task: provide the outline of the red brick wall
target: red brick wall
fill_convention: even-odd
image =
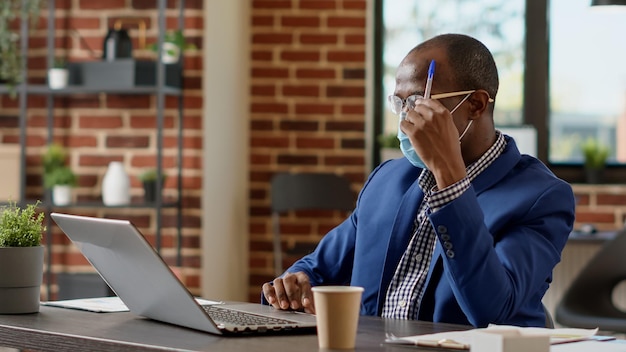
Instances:
[[[599,231],[609,231],[622,228],[626,222],[626,187],[623,185],[594,185],[581,184],[572,186],[577,200],[575,229],[579,229],[583,224],[593,224]]]
[[[365,162],[365,81],[366,1],[255,0],[251,3],[250,140],[250,299],[257,302],[260,283],[273,278],[269,200],[269,180],[274,173],[284,171],[336,172],[351,178],[356,195],[367,173]],[[148,96],[127,96],[110,94],[55,98],[55,140],[70,148],[72,167],[79,173],[80,187],[75,191],[80,200],[99,198],[101,180],[109,160],[122,160],[131,176],[137,175],[144,167],[155,163],[155,98]],[[185,62],[185,85],[183,185],[183,262],[186,284],[195,293],[200,293],[200,231],[202,95],[202,58],[199,52],[187,52]],[[57,16],[56,55],[68,56],[71,61],[94,59],[90,51],[100,56],[103,38],[114,19],[122,17],[142,18],[148,25],[148,42],[154,42],[156,20],[155,1],[124,0],[103,2],[58,0],[56,12]],[[30,96],[28,103],[28,193],[31,198],[42,198],[40,154],[46,143],[45,96]],[[286,249],[299,241],[313,242],[343,219],[346,213],[290,213],[282,222]],[[152,210],[125,209],[75,208],[67,212],[101,216],[131,218],[154,243],[155,216]],[[39,28],[31,33],[29,56],[29,82],[45,83],[45,29],[47,12],[43,11]],[[90,270],[88,265],[59,232],[54,233],[53,272]],[[164,141],[164,164],[172,175],[176,157],[176,130],[178,123],[175,98],[168,98],[166,103]],[[202,1],[187,1],[185,17],[186,36],[201,49]],[[174,211],[165,210],[163,255],[172,264],[175,244]],[[1,143],[18,143],[17,118],[2,119]],[[3,96],[0,101],[3,115],[18,115],[17,102]],[[176,26],[175,1],[168,3],[167,23],[170,29]],[[175,196],[176,178],[171,176],[166,183],[166,195]],[[141,197],[140,183],[133,177],[133,196]],[[135,57],[153,57],[149,50],[134,50]],[[129,25],[136,49],[138,43],[136,25]],[[84,40],[79,40],[71,28],[75,29]],[[286,265],[296,258],[286,258]]]
[[[131,179],[133,199],[140,199],[144,193],[137,177],[144,169],[156,166],[156,97],[147,95],[88,94],[55,97],[54,141],[66,146],[70,154],[70,164],[79,177],[79,186],[73,191],[77,201],[100,200],[102,178],[110,161],[122,161]],[[178,97],[167,97],[165,102],[163,140],[163,165],[168,176],[164,192],[166,198],[177,197],[177,155],[178,129],[182,121],[184,126],[182,188],[183,225],[182,230],[182,272],[185,283],[196,295],[200,293],[200,261],[202,162],[202,58],[201,53],[203,17],[201,0],[187,0],[185,12],[185,36],[200,49],[186,52],[184,64],[184,110],[182,118],[178,116]],[[103,38],[116,19],[139,18],[147,23],[147,43],[155,42],[157,34],[157,13],[155,0],[74,1],[56,0],[55,56],[67,58],[70,62],[99,60],[102,54]],[[27,102],[27,199],[43,199],[40,156],[47,142],[46,97],[42,95],[30,95]],[[46,43],[48,10],[43,10],[38,26],[29,34],[28,81],[33,84],[46,84]],[[156,213],[153,209],[76,208],[58,210],[65,212],[106,217],[131,219],[151,241],[155,244]],[[90,266],[57,228],[53,227],[52,273],[63,272],[92,271]],[[0,143],[19,143],[18,114],[18,102],[5,95],[0,97],[1,125]],[[162,253],[167,263],[175,264],[177,238],[175,209],[170,208],[163,211]],[[137,24],[123,25],[129,29],[134,46],[134,58],[155,59],[156,54],[148,49],[139,48]],[[178,1],[168,1],[166,16],[167,28],[173,29],[178,27]],[[55,278],[53,274],[51,298],[55,297]]]
[[[365,130],[366,4],[365,0],[354,1],[288,0],[283,1],[253,0],[252,4],[251,33],[251,93],[250,213],[250,301],[258,301],[260,285],[273,278],[270,211],[269,202],[269,179],[277,172],[335,172],[346,176],[352,180],[355,194],[361,186],[367,173],[365,162]],[[344,218],[346,214],[309,212],[288,215],[281,220],[284,249],[292,247],[298,242],[317,242],[320,237]],[[286,258],[284,265],[288,265],[296,258]]]

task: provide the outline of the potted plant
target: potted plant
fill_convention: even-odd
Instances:
[[[68,85],[69,73],[68,69],[67,69],[65,60],[61,59],[55,59],[53,67],[48,70],[48,84],[51,89],[60,89],[64,88]]]
[[[19,208],[14,202],[0,209],[0,269],[0,297],[0,314],[15,314],[34,313],[39,311],[40,293],[40,287],[42,283],[43,273],[44,248],[41,244],[42,233],[46,230],[43,225],[44,213],[36,214],[36,208],[39,204],[39,200],[36,204],[30,204],[24,209]]]
[[[588,183],[602,183],[603,174],[607,159],[609,155],[609,148],[593,138],[589,138],[582,144],[581,148],[584,158],[584,166],[586,177]]]
[[[157,186],[157,176],[158,174],[156,169],[148,169],[139,175],[139,179],[142,183],[144,190],[144,200],[147,202],[156,202]],[[161,190],[167,178],[165,173],[161,173]]]
[[[195,49],[196,48],[194,44],[186,42],[186,40],[181,30],[169,30],[164,35],[164,39],[161,58],[163,63],[170,64],[177,63],[180,57],[181,52],[185,50]],[[156,42],[150,46],[152,50],[156,52],[158,49]]]
[[[377,137],[378,142],[380,146],[380,156],[381,162],[392,159],[400,158],[403,156],[400,147],[400,142],[396,134],[392,133],[388,133],[386,134],[382,134]]]
[[[11,25],[19,18],[23,18],[22,13],[26,18],[30,19],[31,25],[35,25],[39,17],[40,7],[44,0],[2,0],[0,3],[0,79],[8,84],[12,97],[16,94],[14,87],[23,80],[23,76],[22,65],[23,59],[20,46],[19,26]]]
[[[52,190],[52,200],[55,205],[68,205],[71,201],[71,189],[77,184],[77,179],[75,174],[67,164],[67,153],[64,147],[57,144],[51,144],[47,149],[42,158],[44,169],[43,180],[44,178],[44,188]]]

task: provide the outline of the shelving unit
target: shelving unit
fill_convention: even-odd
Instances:
[[[47,140],[48,144],[52,143],[54,135],[54,96],[71,96],[101,94],[140,95],[152,95],[156,97],[156,155],[157,189],[161,189],[161,176],[163,172],[163,137],[165,96],[178,96],[178,116],[179,120],[178,131],[177,158],[177,192],[176,199],[172,201],[164,199],[161,192],[157,192],[155,203],[139,203],[116,207],[108,207],[100,202],[80,202],[62,207],[53,205],[49,196],[50,192],[46,192],[44,203],[45,210],[48,214],[56,209],[71,208],[124,208],[135,209],[139,208],[154,209],[156,216],[155,249],[160,252],[162,244],[161,232],[162,222],[162,208],[176,208],[176,228],[177,232],[176,265],[181,265],[181,242],[182,206],[181,202],[182,188],[182,163],[183,99],[182,88],[165,86],[165,64],[160,60],[166,26],[165,21],[166,0],[157,0],[158,19],[157,23],[158,31],[158,60],[156,66],[156,82],[154,86],[143,86],[112,88],[98,88],[83,86],[69,86],[63,89],[52,90],[46,85],[29,85],[26,78],[23,83],[16,87],[19,100],[19,117],[21,173],[20,178],[20,201],[21,205],[28,203],[26,196],[26,175],[27,101],[29,95],[39,95],[46,96],[47,116]],[[55,45],[55,0],[47,0],[48,5],[47,38],[47,67],[52,67],[54,59]],[[51,219],[47,216],[48,232],[46,238],[47,257],[46,270],[47,293],[50,297],[52,254]],[[21,21],[21,46],[22,56],[26,58],[28,51],[28,38],[29,30],[27,21]],[[185,0],[179,0],[179,9],[178,28],[183,31]],[[0,94],[9,94],[9,88],[0,84]],[[26,59],[23,65],[23,75],[27,77]],[[182,80],[182,55],[181,57],[181,82]]]

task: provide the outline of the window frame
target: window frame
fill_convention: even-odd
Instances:
[[[549,0],[526,0],[525,21],[526,29],[524,63],[525,64],[522,111],[522,124],[534,126],[537,133],[537,158],[545,164],[560,178],[570,183],[585,183],[585,172],[582,163],[550,163],[548,158],[549,148],[549,133],[548,129],[550,113],[549,36]],[[374,47],[373,64],[373,115],[374,120],[372,125],[373,141],[372,155],[373,165],[378,165],[380,161],[380,145],[376,137],[383,132],[384,99],[383,78],[383,57],[382,52],[384,44],[383,0],[374,0],[374,7],[373,43]],[[604,176],[604,183],[615,184],[626,182],[626,164],[615,164],[607,164]]]

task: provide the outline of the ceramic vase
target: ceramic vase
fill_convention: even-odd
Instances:
[[[130,181],[128,176],[124,169],[122,162],[110,162],[102,183],[102,199],[105,206],[115,206],[128,205],[130,202]]]

